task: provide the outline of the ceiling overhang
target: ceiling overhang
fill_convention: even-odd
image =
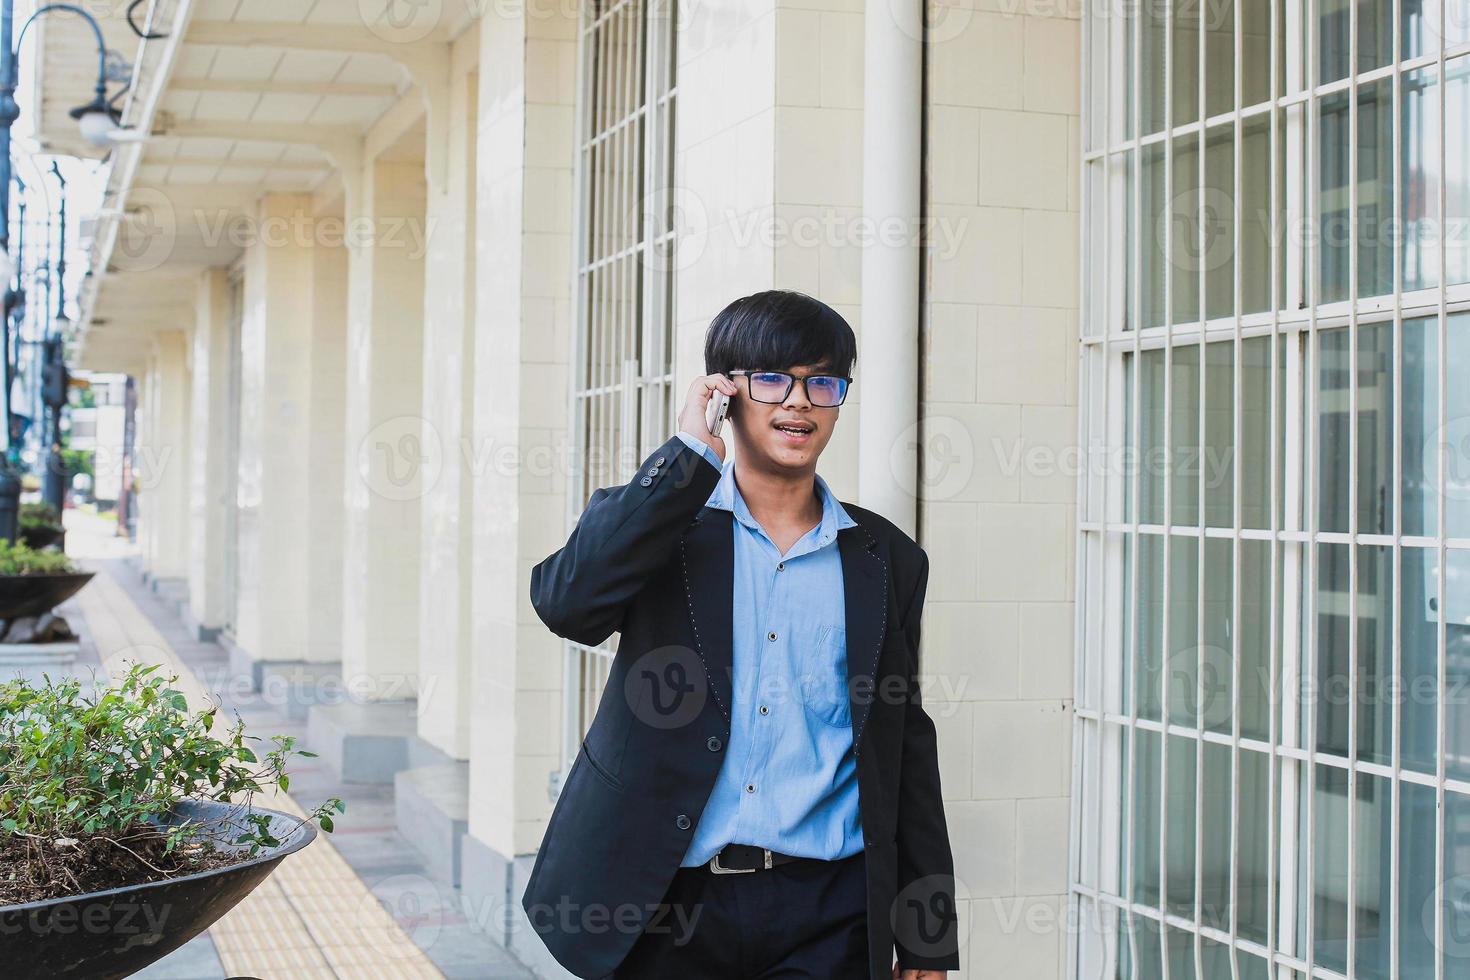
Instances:
[[[421,29],[395,22],[384,0],[152,0],[138,7],[137,18],[166,37],[141,41],[124,20],[125,2],[100,19],[108,45],[133,64],[134,84],[121,101],[124,125],[147,137],[114,145],[109,158],[103,208],[95,221],[91,269],[83,286],[75,341],[80,363],[94,370],[124,370],[123,361],[136,366],[132,346],[146,351],[156,330],[192,326],[196,274],[204,268],[230,264],[240,257],[259,196],[269,192],[322,193],[330,201],[340,192],[339,168],[360,158],[366,133],[382,120],[400,115],[411,89],[443,82],[449,61],[447,45],[475,18],[468,3],[458,21]],[[86,155],[68,109],[89,99],[96,79],[96,44],[80,19],[50,15],[40,36],[38,136],[50,151]]]

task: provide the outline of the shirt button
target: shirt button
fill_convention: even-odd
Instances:
[[[745,788],[747,793],[753,794],[756,790],[755,784],[747,784]]]
[[[707,739],[707,747],[710,752],[717,752],[721,750],[723,744],[721,739],[716,736],[712,736]]]
[[[646,476],[640,479],[640,485],[645,487],[650,486],[653,481],[650,477]]]
[[[681,830],[688,830],[693,825],[687,814],[680,813],[676,818],[676,826]]]
[[[761,715],[768,715],[770,710],[767,705],[760,705],[759,711]]]
[[[777,640],[778,636],[777,632],[773,630],[773,631],[768,632],[767,636],[768,640],[773,641]]]
[[[777,568],[778,571],[783,571],[785,566],[784,561],[778,563]]]

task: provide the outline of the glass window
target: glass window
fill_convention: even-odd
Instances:
[[[673,275],[675,240],[672,208],[675,84],[676,6],[669,0],[625,0],[584,4],[579,53],[582,80],[577,168],[580,225],[574,273],[578,356],[573,389],[580,483],[571,494],[571,504],[579,508],[596,488],[624,483],[641,460],[667,437],[675,412],[673,385]],[[611,649],[590,649],[570,643],[566,649],[563,748],[568,765],[575,755],[605,684]]]
[[[1086,608],[1082,676],[1100,690],[1118,690],[1116,714],[1079,710],[1085,771],[1104,783],[1075,824],[1109,848],[1098,902],[1137,903],[1079,957],[1079,974],[1145,978],[1273,976],[1259,947],[1311,962],[1312,970],[1275,969],[1282,976],[1335,975],[1422,980],[1470,973],[1470,718],[1470,55],[1470,5],[1460,0],[1230,0],[1213,8],[1172,1],[1083,14],[1123,19],[1104,35],[1141,77],[1113,76],[1131,98],[1088,103],[1092,112],[1136,110],[1138,144],[1126,120],[1090,120],[1118,185],[1087,193],[1088,216],[1106,215],[1109,234],[1088,236],[1089,266],[1128,299],[1089,333],[1089,378],[1079,397],[1107,423],[1092,430],[1133,465],[1094,478],[1119,505],[1081,530],[1089,583],[1122,582]]]
[[[1403,182],[1402,186],[1404,234],[1403,272],[1404,290],[1432,288],[1441,282],[1440,262],[1444,262],[1446,283],[1470,283],[1470,183],[1470,56],[1448,62],[1442,91],[1437,66],[1404,73],[1400,108]],[[1442,224],[1439,217],[1440,192],[1444,194],[1445,217]],[[1445,129],[1440,129],[1443,112]]]

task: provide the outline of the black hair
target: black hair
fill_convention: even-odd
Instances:
[[[828,305],[804,293],[787,290],[768,290],[737,299],[724,308],[711,322],[705,341],[705,368],[707,375],[737,369],[783,370],[797,365],[827,365],[833,374],[848,377],[857,358],[855,333],[845,319]]]

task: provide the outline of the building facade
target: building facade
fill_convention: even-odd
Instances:
[[[932,560],[922,655],[955,855],[968,977],[1444,978],[1464,973],[1470,864],[1470,715],[1454,694],[1470,663],[1470,440],[1470,8],[1461,0],[1225,0],[1106,5],[1043,0],[863,4],[862,0],[521,0],[470,2],[151,0],[147,20],[162,37],[139,41],[117,15],[103,28],[135,68],[124,121],[146,136],[115,147],[76,343],[80,366],[138,379],[139,534],[148,570],[250,678],[339,676],[351,702],[307,705],[323,737],[402,729],[416,759],[458,779],[467,826],[455,870],[465,894],[503,905],[495,930],[528,965],[557,976],[519,912],[519,893],[615,650],[563,643],[540,624],[527,600],[529,568],[559,546],[593,488],[620,483],[671,433],[711,316],[734,297],[777,286],[813,293],[847,316],[860,338],[856,381],[821,471],[840,496],[885,514],[916,537]],[[80,41],[53,23],[41,37],[39,130],[63,151]]]

